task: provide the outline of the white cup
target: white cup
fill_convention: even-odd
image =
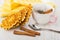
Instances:
[[[54,13],[54,8],[51,6],[47,4],[34,4],[33,7],[33,11],[32,16],[35,21],[39,24],[43,24],[52,23],[56,22],[56,16],[52,13]],[[41,10],[45,11],[51,9],[53,9],[53,11],[47,14],[41,14],[36,11],[38,10],[43,11]]]

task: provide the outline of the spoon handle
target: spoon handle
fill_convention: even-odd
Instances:
[[[59,33],[60,33],[60,31],[59,31],[52,29],[47,29],[41,28],[36,30],[44,30],[45,32],[45,30],[54,32]]]
[[[27,25],[34,30],[43,31],[50,31],[58,33],[60,33],[60,31],[55,30],[51,29],[39,28],[38,30],[37,28],[30,25]]]
[[[60,33],[60,31],[55,30],[51,29],[45,29],[47,30],[55,32]]]

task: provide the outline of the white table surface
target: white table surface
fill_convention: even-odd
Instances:
[[[20,35],[15,35],[13,34],[13,30],[15,30],[15,29],[8,31],[6,31],[1,28],[0,29],[0,40],[60,40],[60,34],[58,33],[56,33],[48,31],[38,31],[42,34],[39,36],[33,37]],[[51,26],[47,25],[47,26],[43,28],[48,28],[58,30],[60,30],[60,0],[49,0],[53,2],[57,5],[57,6],[55,14],[58,18],[57,22],[53,25],[49,25]],[[33,23],[34,23],[32,17],[29,22],[30,24]],[[1,2],[1,0],[0,0],[0,4]],[[28,28],[27,25],[26,27]],[[18,29],[17,28],[17,30],[18,30]]]

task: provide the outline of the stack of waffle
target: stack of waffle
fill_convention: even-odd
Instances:
[[[23,26],[27,23],[25,22],[28,22],[28,20],[31,14],[32,10],[32,6],[29,4],[21,4],[15,5],[18,3],[13,3],[12,5],[12,9],[10,10],[11,11],[6,14],[8,15],[4,15],[3,14],[4,18],[2,21],[1,27],[5,29],[6,30],[7,30],[18,27],[19,26]],[[14,5],[14,6],[13,7],[13,5]],[[17,6],[18,6],[18,7],[17,8]]]

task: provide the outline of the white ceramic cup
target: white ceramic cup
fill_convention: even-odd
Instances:
[[[51,6],[47,4],[34,4],[33,7],[33,11],[32,16],[35,21],[39,24],[43,24],[52,23],[56,22],[56,16],[52,13],[54,13],[54,8]],[[47,14],[41,14],[36,11],[39,10],[43,11],[41,10],[45,11],[50,9],[53,9],[53,11]]]

